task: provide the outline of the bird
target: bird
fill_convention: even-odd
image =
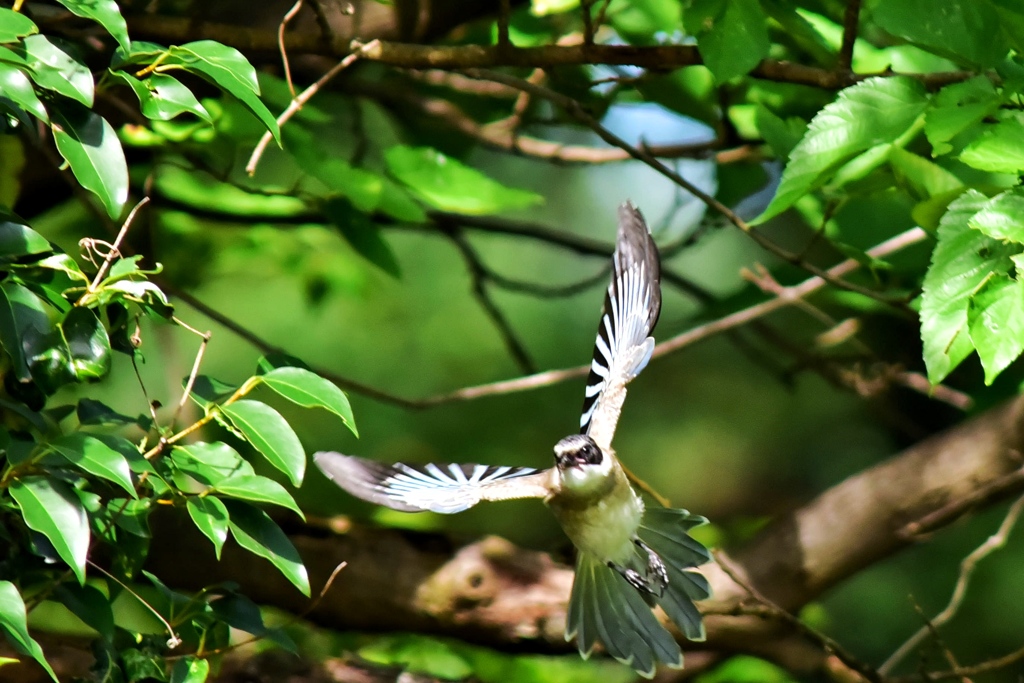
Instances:
[[[709,583],[696,568],[711,560],[707,549],[688,533],[708,520],[682,509],[645,505],[611,446],[628,385],[648,364],[656,343],[651,335],[661,310],[660,255],[642,214],[628,200],[619,207],[612,277],[607,290],[586,385],[579,432],[559,440],[554,447],[554,466],[548,469],[476,464],[389,464],[330,451],[314,453],[314,462],[329,479],[352,495],[367,501],[405,512],[459,513],[483,501],[535,498],[543,499],[576,549],[575,573],[566,616],[565,639],[575,639],[580,654],[587,659],[600,644],[609,655],[650,679],[659,663],[680,669],[684,662],[679,644],[652,611],[657,605],[689,641],[705,640],[704,624],[695,602],[711,596]]]

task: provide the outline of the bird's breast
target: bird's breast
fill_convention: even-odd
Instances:
[[[623,478],[604,495],[584,501],[566,496],[553,496],[548,503],[570,540],[582,551],[587,552],[606,562],[626,563],[634,552],[633,541],[643,515],[643,502]]]

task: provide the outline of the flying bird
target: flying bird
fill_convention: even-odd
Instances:
[[[586,659],[600,643],[608,654],[650,678],[659,662],[678,669],[684,663],[679,645],[651,610],[658,605],[688,640],[704,640],[705,633],[701,615],[693,602],[710,597],[708,581],[693,568],[710,561],[708,551],[687,532],[707,520],[681,509],[646,507],[612,449],[612,440],[626,394],[626,386],[649,363],[655,344],[651,333],[661,312],[660,269],[658,252],[641,213],[628,202],[619,207],[613,276],[606,295],[586,388],[579,433],[562,438],[554,447],[555,466],[549,469],[471,464],[387,464],[334,452],[318,452],[313,456],[317,466],[335,483],[356,497],[401,511],[461,512],[481,502],[541,497],[578,550],[565,631],[566,640],[575,638],[580,652]]]

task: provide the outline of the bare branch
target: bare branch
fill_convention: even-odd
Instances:
[[[935,629],[949,622],[956,614],[964,600],[972,574],[980,561],[1005,546],[1010,533],[1024,510],[1024,497],[1020,497],[1012,504],[996,532],[962,560],[958,577],[953,593],[946,607],[915,633],[894,652],[878,669],[883,675],[887,675],[904,659],[919,646],[922,641]]]

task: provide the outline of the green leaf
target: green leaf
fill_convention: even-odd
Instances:
[[[984,67],[992,67],[1004,59],[1010,47],[1001,30],[999,15],[988,0],[884,0],[874,10],[874,19],[888,32],[963,64],[973,64]]]
[[[97,588],[88,584],[82,585],[68,584],[64,583],[58,586],[54,591],[54,598],[60,602],[87,625],[95,630],[106,640],[111,640],[114,635],[114,619],[110,600]]]
[[[8,581],[0,581],[0,627],[4,632],[8,640],[18,651],[31,657],[42,666],[54,681],[58,682],[56,675],[46,660],[41,647],[29,634],[27,626],[27,617],[25,605],[17,588],[14,584]]]
[[[973,216],[969,221],[969,226],[997,240],[1015,242],[1024,244],[1024,187],[1017,186],[997,196],[988,202],[983,209]]]
[[[209,674],[210,668],[209,660],[190,656],[177,660],[171,674],[170,683],[205,683]]]
[[[761,223],[781,213],[802,196],[827,182],[832,173],[855,156],[885,143],[892,143],[909,131],[927,106],[924,88],[917,80],[903,77],[869,79],[840,92],[837,100],[823,108],[812,120],[804,137],[792,152],[775,195],[768,207],[752,223]]]
[[[933,105],[925,114],[925,134],[933,149],[932,156],[940,156],[953,150],[953,146],[949,143],[956,135],[975,126],[985,118],[998,110],[1001,100],[990,80],[984,76],[978,76],[963,82],[949,85],[938,92],[933,99]]]
[[[196,496],[187,498],[186,505],[189,514],[196,526],[214,545],[216,557],[219,561],[221,555],[221,551],[228,534],[229,518],[228,512],[222,501],[213,496],[207,495],[202,497]]]
[[[280,131],[275,119],[258,96],[260,91],[255,70],[241,52],[233,48],[211,40],[202,40],[171,48],[169,56],[164,62],[165,65],[179,64],[185,69],[202,77],[226,91],[243,103],[266,127],[273,135],[276,142],[281,145]]]
[[[89,107],[93,106],[94,94],[94,82],[90,70],[77,56],[73,47],[61,40],[43,35],[32,35],[23,40],[26,64],[30,68],[34,82],[41,87],[58,93]]]
[[[1024,282],[997,275],[986,283],[971,299],[968,314],[968,323],[971,341],[977,351],[985,372],[985,382],[989,386],[999,374],[1024,351]]]
[[[386,150],[385,158],[390,174],[425,202],[439,209],[477,215],[494,213],[531,206],[542,202],[544,198],[534,193],[506,187],[479,172],[432,148],[403,146],[399,145]]]
[[[155,503],[152,498],[132,499],[114,498],[107,501],[107,510],[112,521],[120,528],[140,538],[151,538],[152,534],[149,525],[149,516]]]
[[[143,80],[122,71],[111,71],[111,76],[127,84],[135,93],[140,102],[142,114],[151,119],[165,121],[170,120],[183,113],[192,114],[209,123],[213,121],[209,113],[186,86],[170,75],[159,73],[153,73]]]
[[[977,191],[969,190],[951,204],[938,226],[938,242],[933,252],[930,266],[924,279],[920,313],[924,357],[929,379],[934,384],[939,383],[971,353],[973,347],[968,331],[968,307],[971,297],[993,272],[1001,274],[1009,272],[1012,266],[1008,256],[1019,248],[1003,244],[969,227],[969,220],[984,207],[989,200]]]
[[[237,475],[220,481],[214,488],[216,492],[232,498],[281,506],[295,511],[300,517],[305,517],[292,497],[280,484],[268,478],[253,474],[254,475]]]
[[[0,105],[15,105],[32,114],[39,119],[48,123],[49,118],[44,106],[37,96],[30,80],[22,70],[11,64],[0,62]]]
[[[220,442],[208,443],[198,442],[186,445],[176,445],[171,452],[171,461],[180,470],[207,486],[215,486],[224,479],[233,476],[254,474],[252,467],[241,455],[227,444]]]
[[[50,325],[45,306],[40,299],[26,288],[8,280],[0,284],[0,340],[4,349],[11,358],[17,378],[22,382],[27,382],[32,379],[30,359],[31,349],[26,348],[27,337],[31,334],[37,337],[41,336],[42,331],[50,329]]]
[[[0,206],[0,263],[15,260],[28,255],[34,255],[52,252],[53,248],[49,241],[31,228],[19,216]]]
[[[288,476],[293,485],[299,486],[303,479],[306,462],[304,450],[298,438],[287,422],[276,410],[260,402],[249,400],[241,400],[220,407],[220,411],[271,464]]]
[[[266,626],[259,608],[253,601],[241,595],[231,594],[212,602],[211,607],[214,615],[232,627],[261,638],[267,638],[293,654],[297,654],[297,649],[293,641],[280,628],[270,628]]]
[[[338,229],[354,250],[375,265],[396,278],[400,276],[400,268],[393,252],[383,237],[380,230],[366,214],[356,209],[347,198],[335,198],[325,202],[324,211],[327,217]]]
[[[118,43],[121,48],[126,51],[130,50],[130,43],[126,23],[120,12],[116,0],[57,0],[66,8],[75,15],[94,20],[105,28]]]
[[[65,355],[69,371],[76,381],[81,382],[104,378],[109,371],[111,364],[111,352],[109,338],[105,329],[95,313],[87,308],[71,308],[59,326],[64,345],[61,351]]]
[[[16,41],[22,37],[38,33],[38,29],[34,22],[22,13],[6,8],[0,8],[0,43],[11,43]]]
[[[227,501],[226,505],[230,515],[230,529],[233,536],[240,546],[253,553],[268,560],[294,585],[306,596],[310,595],[308,576],[297,551],[287,537],[265,512],[246,503]]]
[[[85,581],[85,564],[90,542],[90,530],[87,514],[79,498],[67,484],[57,478],[41,476],[29,476],[12,481],[9,487],[11,495],[19,505],[26,524],[29,528],[40,533],[48,539],[58,554],[72,569],[81,584]]]
[[[1010,118],[986,129],[984,133],[968,145],[960,154],[959,159],[970,166],[985,171],[1019,174],[1024,170],[1024,121],[1020,118]]]
[[[964,185],[956,176],[932,161],[896,146],[891,146],[888,151],[888,161],[896,177],[897,184],[906,188],[915,199],[922,200],[961,189]]]
[[[794,117],[784,120],[759,103],[755,110],[755,125],[762,136],[778,157],[785,160],[797,145],[806,132],[807,124],[801,119]]]
[[[733,78],[747,73],[766,57],[771,46],[767,29],[768,19],[757,0],[694,0],[683,15],[687,31],[697,38],[698,49],[705,64],[720,84]]]
[[[264,384],[286,399],[300,406],[309,408],[316,407],[324,408],[338,416],[354,434],[358,436],[347,396],[335,384],[304,368],[286,366],[273,369],[259,376]]]
[[[81,432],[76,432],[53,441],[48,445],[71,463],[89,473],[117,484],[126,490],[134,499],[138,497],[131,480],[131,473],[126,459],[120,454],[95,437]]]
[[[86,108],[70,103],[51,110],[55,143],[62,156],[68,161],[75,176],[83,187],[97,195],[111,218],[118,218],[128,197],[128,176],[127,165],[121,145],[113,128],[105,119]]]

